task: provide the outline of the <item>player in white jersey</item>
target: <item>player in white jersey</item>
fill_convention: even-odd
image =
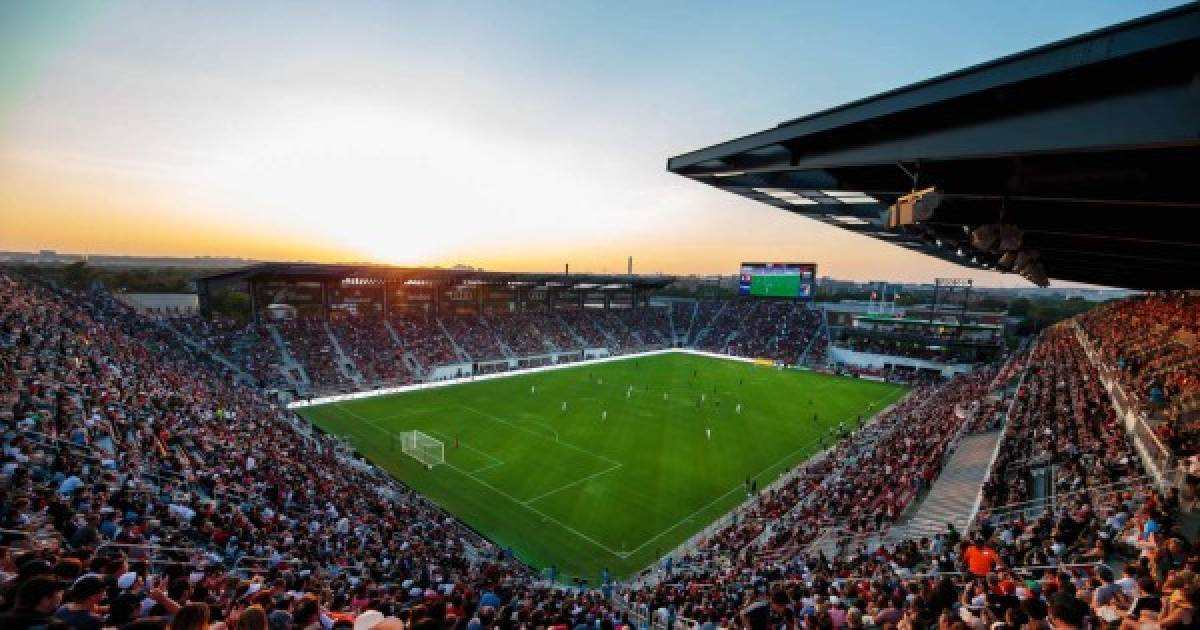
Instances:
[[[563,401],[561,405],[561,411],[566,413],[567,409],[567,402]]]
[[[603,410],[605,411],[602,411],[602,420],[606,420],[607,418],[607,410]]]
[[[736,405],[735,412],[739,415],[740,415],[742,410],[742,405],[743,404],[739,403]]]
[[[535,395],[536,387],[535,385],[531,385],[530,389],[530,393]]]
[[[706,428],[706,436],[708,440],[711,440],[711,428]]]

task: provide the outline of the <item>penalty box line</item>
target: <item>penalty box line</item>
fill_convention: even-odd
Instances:
[[[474,470],[473,473],[478,473],[504,465],[506,462],[480,449],[470,446],[466,441],[457,440],[457,443],[466,448],[490,459],[493,463]],[[443,432],[435,430],[428,431],[449,441],[453,439],[448,436]]]
[[[629,554],[615,550],[559,520],[518,499],[505,491],[478,477],[475,472],[466,471],[446,461],[443,465],[480,484],[512,502],[525,508],[541,517],[545,520],[553,523],[602,550],[618,558],[625,559]],[[370,419],[347,409],[342,410],[362,421],[373,428],[390,436],[394,435]],[[483,415],[489,415],[479,411],[471,409]],[[619,466],[621,462],[614,462]]]
[[[521,506],[548,521],[553,523],[602,550],[616,557],[624,559],[628,554],[617,551],[559,520],[518,499],[505,491],[480,478],[472,473],[461,469],[447,462],[445,465],[466,477],[473,480],[514,503]]]

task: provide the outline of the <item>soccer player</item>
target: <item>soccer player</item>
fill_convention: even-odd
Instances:
[[[602,413],[602,421],[607,419],[607,410],[603,410]]]
[[[743,404],[739,403],[736,405],[735,412],[739,415],[740,415],[742,410],[742,405]]]
[[[711,428],[706,428],[706,436],[708,440],[711,440]]]
[[[668,400],[668,393],[666,392],[664,392],[663,397],[664,401]]]
[[[535,385],[531,385],[530,389],[530,393],[535,395],[536,387]]]
[[[567,409],[567,402],[563,401],[561,405],[561,411],[566,413]]]
[[[702,393],[701,396],[701,400],[702,404],[706,399],[706,395]]]

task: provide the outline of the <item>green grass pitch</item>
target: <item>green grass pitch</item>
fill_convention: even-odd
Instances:
[[[627,577],[651,563],[745,500],[744,480],[754,476],[760,488],[819,451],[818,441],[842,421],[850,427],[904,395],[902,386],[679,353],[668,353],[300,409],[300,414],[330,433],[347,436],[362,454],[525,561],[537,567],[556,566],[561,580],[581,576],[596,584],[603,567],[615,577]],[[393,435],[415,428],[445,442],[445,463],[430,470],[402,453]]]

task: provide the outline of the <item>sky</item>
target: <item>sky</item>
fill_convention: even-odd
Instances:
[[[1172,6],[1175,2],[1086,0],[979,2],[664,2],[542,0],[537,2],[70,2],[16,0],[0,3],[0,250],[183,256],[208,255],[280,260],[361,261],[423,265],[467,264],[494,270],[623,271],[629,255],[640,273],[735,273],[741,260],[816,261],[822,275],[861,280],[925,281],[939,275],[971,276],[984,285],[1028,286],[1019,276],[971,272],[701,185],[665,171],[667,157],[767,128],[801,115]]]

